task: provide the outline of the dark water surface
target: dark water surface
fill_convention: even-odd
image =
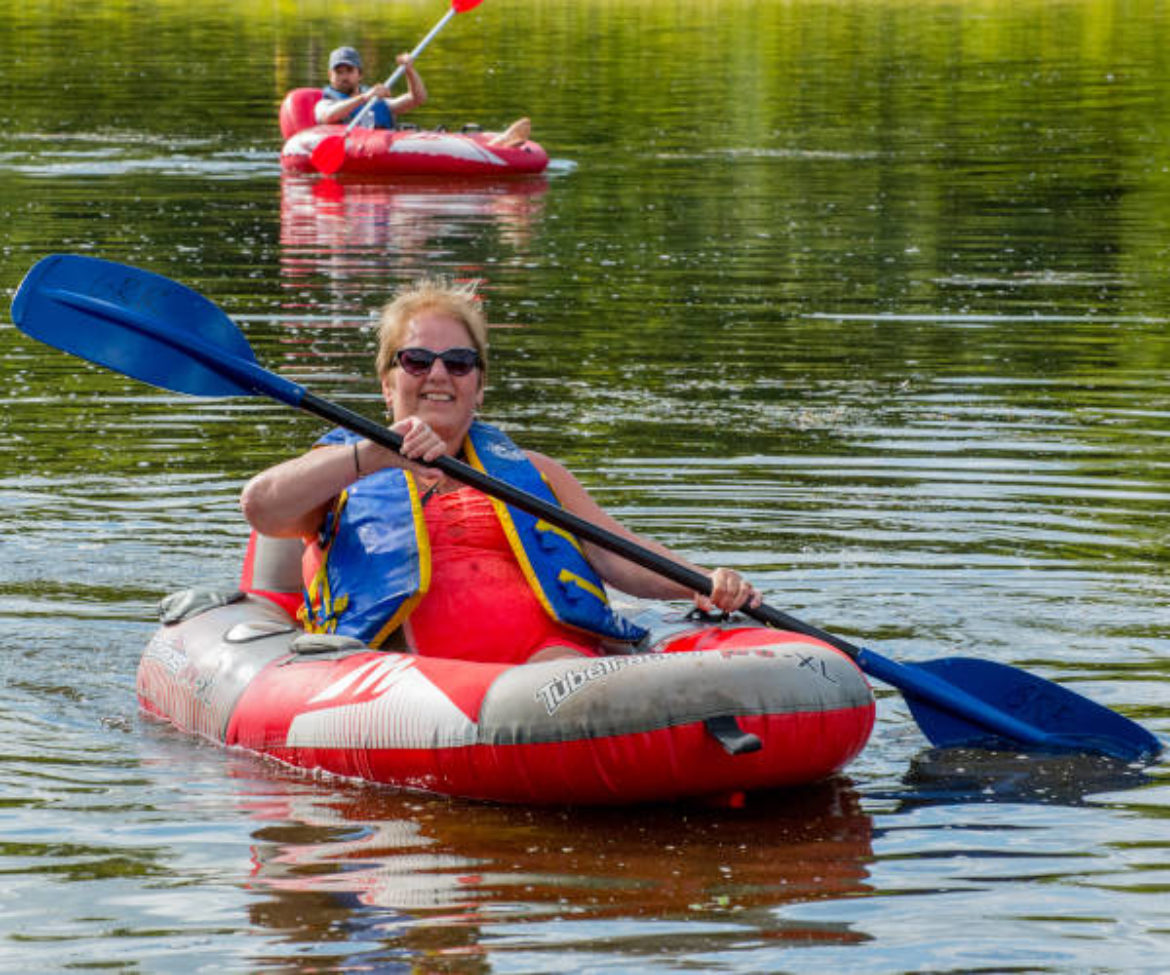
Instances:
[[[425,270],[481,279],[494,334],[487,416],[530,446],[562,457],[615,514],[699,561],[744,569],[781,609],[907,661],[964,652],[1026,668],[1170,735],[1170,279],[1170,13],[1156,2],[1013,3],[491,0],[455,19],[419,62],[433,96],[419,123],[501,125],[524,113],[554,160],[547,178],[515,185],[361,184],[280,177],[276,107],[286,88],[317,82],[328,49],[357,41],[378,76],[447,9],[440,2],[97,4],[36,7],[0,0],[0,287],[6,303],[33,261],[52,251],[86,252],[151,268],[200,289],[236,319],[266,366],[377,417],[380,403],[371,375],[372,317],[393,286]],[[882,688],[872,743],[839,780],[727,810],[684,807],[592,812],[483,807],[296,775],[180,735],[138,715],[133,676],[160,595],[197,582],[232,583],[246,535],[235,500],[249,473],[308,444],[320,425],[264,400],[193,400],[153,390],[43,347],[13,329],[4,313],[0,340],[0,970],[659,972],[1166,971],[1170,940],[1170,787],[1165,766],[929,750],[899,697]]]

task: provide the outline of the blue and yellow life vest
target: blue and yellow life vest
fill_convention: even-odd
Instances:
[[[373,105],[366,111],[363,120],[363,128],[394,129],[396,124],[393,113],[383,98],[375,99]],[[322,99],[337,101],[343,101],[355,96],[345,94],[330,86],[325,86],[322,90]],[[350,122],[361,108],[360,106],[343,119],[346,123]],[[360,91],[365,92],[369,91],[369,86],[361,86]]]
[[[414,475],[397,468],[386,468],[357,481],[339,496],[326,518],[316,545],[309,545],[306,555],[304,624],[309,632],[329,632],[356,637],[374,648],[383,645],[429,590],[431,568],[429,539]],[[609,605],[602,581],[571,534],[543,520],[492,498],[491,503],[524,575],[537,599],[553,620],[602,637],[630,642],[641,640],[647,632],[614,612]],[[497,428],[475,421],[463,446],[469,465],[553,504],[560,504],[528,456]],[[318,445],[354,442],[359,436],[338,428],[318,441]]]

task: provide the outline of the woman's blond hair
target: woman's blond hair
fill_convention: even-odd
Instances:
[[[378,349],[376,357],[376,368],[378,377],[384,377],[391,369],[395,353],[401,348],[412,318],[425,311],[435,311],[448,315],[463,324],[482,363],[480,378],[482,384],[488,360],[487,322],[476,294],[476,282],[456,285],[441,277],[424,277],[402,287],[382,309],[378,331]]]

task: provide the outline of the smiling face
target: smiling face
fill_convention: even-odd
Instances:
[[[381,380],[383,394],[392,417],[396,421],[414,416],[424,421],[444,439],[452,456],[459,452],[476,411],[483,403],[483,371],[477,367],[464,376],[452,376],[441,359],[436,359],[428,372],[420,376],[411,375],[400,366],[394,365],[383,372]],[[474,348],[475,344],[467,327],[457,318],[437,308],[423,308],[410,317],[403,334],[397,344],[398,348],[423,348],[438,352],[453,348]]]

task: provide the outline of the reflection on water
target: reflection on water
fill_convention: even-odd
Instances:
[[[374,287],[389,291],[386,279],[387,261],[395,268],[395,277],[409,278],[431,271],[458,241],[492,236],[496,246],[522,252],[530,245],[534,226],[542,214],[549,185],[547,177],[501,180],[416,179],[412,181],[386,181],[294,176],[281,175],[281,270],[283,286],[290,290],[302,289],[323,277],[338,297]]]
[[[712,950],[745,937],[802,943],[811,932],[794,925],[772,930],[768,909],[781,904],[854,896],[867,892],[867,865],[873,855],[870,818],[862,812],[858,795],[847,780],[837,779],[811,788],[754,797],[743,810],[675,806],[616,811],[563,811],[508,809],[365,792],[321,798],[294,794],[284,800],[270,793],[254,801],[241,797],[243,808],[267,823],[254,833],[252,884],[270,893],[251,913],[266,926],[296,928],[313,941],[331,931],[358,905],[380,908],[381,924],[408,928],[397,935],[415,951],[442,956],[487,949],[507,951],[544,940],[555,928],[565,944],[577,940],[606,919],[621,920],[622,953],[680,953],[679,941],[699,940]],[[845,926],[820,926],[814,937],[848,944],[865,939]]]

